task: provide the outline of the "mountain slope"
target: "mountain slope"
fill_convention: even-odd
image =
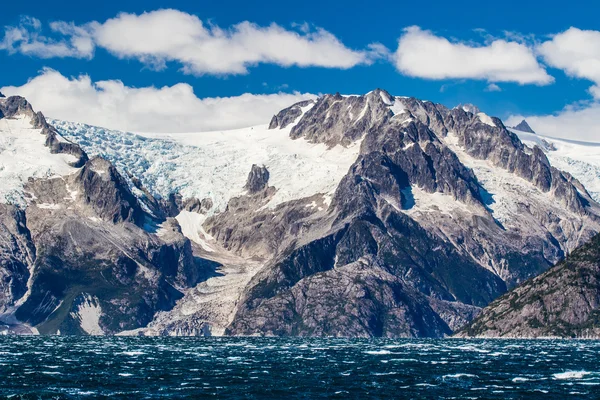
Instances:
[[[567,259],[539,276],[528,281],[493,302],[468,326],[459,332],[460,337],[509,337],[530,338],[539,337],[600,338],[600,234],[587,244],[571,253]]]

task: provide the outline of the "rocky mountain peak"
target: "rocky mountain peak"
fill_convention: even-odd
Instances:
[[[31,117],[32,119],[35,117],[35,113],[31,105],[24,97],[18,96],[11,96],[4,99],[0,104],[0,116],[8,118],[13,118],[20,115],[25,115]]]
[[[468,103],[467,104],[461,105],[460,105],[456,108],[459,108],[463,110],[472,114],[479,114],[481,111],[478,107],[472,104]]]
[[[527,122],[526,120],[522,120],[519,124],[513,127],[512,129],[518,130],[524,132],[531,133],[535,134],[535,132],[530,126]]]
[[[24,97],[18,96],[12,96],[3,99],[0,103],[0,118],[14,118],[18,116],[24,116],[30,118],[31,126],[36,129],[41,129],[41,134],[46,136],[45,146],[49,148],[51,153],[58,154],[60,153],[73,155],[77,160],[73,162],[69,162],[70,165],[76,168],[83,166],[88,159],[87,155],[79,145],[71,142],[64,138],[57,132],[55,128],[48,124],[44,116],[41,112],[35,112],[32,106]]]
[[[325,95],[317,99],[312,107],[303,114],[296,125],[291,129],[290,136],[293,139],[303,138],[312,143],[324,143],[329,147],[340,145],[346,147],[360,139],[373,127],[381,123],[393,115],[389,108],[394,103],[394,99],[386,92],[382,90],[376,90],[362,96],[343,96],[338,93]]]

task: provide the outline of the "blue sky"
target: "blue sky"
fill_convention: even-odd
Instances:
[[[599,29],[600,2],[572,1],[567,4],[556,1],[517,1],[489,2],[485,5],[466,2],[430,1],[425,5],[420,2],[382,2],[367,4],[358,1],[330,2],[306,0],[302,2],[263,1],[252,5],[245,1],[212,2],[170,1],[114,1],[92,2],[83,7],[76,1],[46,2],[34,0],[26,3],[9,1],[1,6],[0,27],[19,27],[24,16],[38,19],[41,25],[36,33],[48,41],[61,41],[70,38],[50,29],[49,23],[60,20],[82,28],[94,20],[101,24],[123,13],[138,15],[169,7],[198,18],[205,27],[215,25],[226,31],[247,20],[262,30],[274,23],[284,30],[304,36],[324,29],[347,51],[366,52],[371,44],[378,43],[389,52],[349,67],[315,65],[311,66],[283,65],[279,62],[260,61],[244,64],[245,71],[208,72],[204,70],[185,73],[182,69],[186,64],[176,57],[159,68],[145,56],[116,54],[115,47],[100,45],[97,38],[92,56],[47,56],[19,51],[18,44],[13,44],[13,50],[0,50],[0,87],[20,87],[49,67],[68,79],[88,75],[92,82],[119,80],[127,87],[138,88],[171,86],[181,83],[189,84],[198,98],[228,97],[245,94],[306,93],[330,93],[361,94],[378,87],[397,95],[409,95],[451,106],[467,102],[476,104],[487,113],[505,118],[516,116],[548,117],[570,106],[576,111],[596,110],[597,100],[589,90],[600,78],[566,62],[564,54],[553,62],[546,62],[533,50],[532,60],[537,58],[539,62],[536,78],[515,78],[503,79],[477,72],[465,77],[414,76],[421,67],[413,62],[411,72],[402,71],[394,60],[399,38],[406,34],[408,27],[416,27],[434,37],[472,48],[485,47],[498,40],[532,49],[573,27],[586,32],[594,32]],[[590,140],[595,138],[575,132],[567,135]],[[550,120],[539,120],[538,125],[547,129]],[[600,55],[592,54],[591,59],[600,63]],[[544,81],[540,73],[549,76],[552,82]],[[316,64],[312,57],[308,64]],[[570,42],[578,43],[575,36]]]

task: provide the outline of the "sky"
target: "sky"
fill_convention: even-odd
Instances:
[[[568,3],[553,1],[453,2],[433,0],[421,2],[304,1],[300,2],[264,1],[114,1],[92,2],[82,7],[78,1],[52,2],[33,0],[3,4],[0,16],[0,91],[7,95],[22,94],[47,116],[122,130],[168,132],[220,130],[267,123],[274,113],[300,100],[325,93],[362,94],[379,87],[395,95],[412,96],[450,106],[470,103],[512,125],[526,118],[535,131],[550,136],[600,142],[600,2],[573,0]]]

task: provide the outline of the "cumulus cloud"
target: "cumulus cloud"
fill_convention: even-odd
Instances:
[[[567,139],[600,143],[600,102],[594,101],[569,105],[559,112],[551,115],[531,115],[529,116],[517,115],[509,117],[506,121],[506,125],[513,126],[519,123],[522,119],[526,119],[533,130],[542,135],[551,137]]]
[[[114,80],[93,82],[87,74],[74,78],[68,78],[54,70],[46,69],[24,85],[16,87],[12,86],[0,88],[5,95],[21,95],[27,98],[35,108],[50,117],[71,121],[81,122],[113,129],[138,132],[188,132],[230,129],[268,123],[271,117],[280,110],[302,100],[316,97],[310,94],[284,93],[260,95],[246,94],[234,97],[198,98],[190,85],[183,83],[160,88],[152,87],[135,88],[126,86],[122,81]]]
[[[475,45],[468,43],[452,42],[444,37],[440,37],[429,31],[414,26],[406,28],[398,43],[398,49],[392,57],[396,67],[402,73],[409,76],[435,80],[450,79],[473,79],[486,80],[492,82],[515,82],[521,84],[530,84],[545,85],[553,82],[553,79],[538,62],[533,50],[525,44],[513,41],[495,40],[485,45]]]
[[[18,26],[6,26],[4,30],[4,36],[0,44],[0,49],[5,50],[12,54],[17,52],[26,55],[42,58],[66,57],[85,58],[90,58],[93,56],[94,46],[92,40],[86,30],[61,22],[51,24],[51,30],[62,35],[61,39],[55,39],[42,35],[42,23],[37,19],[29,17],[22,17]]]
[[[50,23],[51,30],[61,39],[50,39],[40,35],[41,24],[37,19],[35,25],[23,24],[17,28],[7,28],[4,40],[6,49],[43,57],[91,56],[95,47],[103,48],[119,58],[136,59],[156,69],[166,68],[167,62],[176,62],[182,65],[182,70],[186,73],[197,75],[208,74],[222,75],[247,73],[249,67],[264,63],[283,66],[318,67],[347,69],[360,64],[369,64],[387,54],[387,49],[379,43],[370,44],[365,50],[354,50],[347,47],[331,33],[321,28],[312,28],[307,24],[296,26],[297,30],[288,30],[274,23],[268,26],[263,26],[247,21],[225,28],[205,23],[197,16],[172,9],[163,9],[141,14],[122,13],[104,22],[93,21],[80,26],[62,21]],[[35,44],[36,51],[27,50]]]
[[[590,88],[590,92],[596,99],[600,99],[600,31],[584,30],[572,27],[566,31],[558,34],[551,39],[539,45],[537,50],[547,64],[553,67],[564,70],[568,75],[573,77],[587,79],[596,84]]]

